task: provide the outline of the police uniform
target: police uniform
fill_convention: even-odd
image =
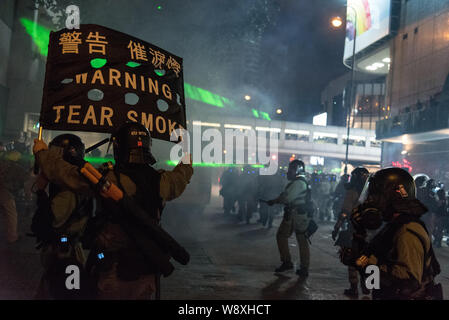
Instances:
[[[380,289],[373,291],[373,299],[379,299],[383,300],[394,299],[422,299],[426,294],[426,285],[432,281],[433,277],[426,272],[430,267],[432,257],[430,253],[431,247],[430,237],[422,224],[414,221],[403,224],[397,231],[391,239],[387,239],[387,235],[388,225],[380,234],[379,239],[373,239],[386,244],[374,254],[369,257],[369,264],[378,265],[381,272],[380,281]]]
[[[51,226],[54,230],[56,237],[50,241],[46,241],[43,245],[40,252],[41,262],[44,270],[44,274],[37,292],[36,297],[38,299],[56,298],[57,299],[84,299],[90,296],[91,292],[83,288],[88,285],[88,279],[82,279],[82,291],[78,290],[66,290],[65,285],[65,280],[67,276],[64,269],[69,265],[76,265],[83,271],[86,261],[86,257],[80,241],[87,224],[89,218],[92,213],[92,206],[91,197],[76,193],[64,187],[55,192],[50,192],[50,208],[53,221]],[[50,190],[57,187],[51,184]],[[41,194],[38,197],[44,196]]]
[[[342,208],[342,213],[345,213],[348,218],[351,213],[353,208],[357,205],[360,194],[360,193],[353,189],[350,189],[346,191],[346,192]],[[359,279],[358,278],[358,271],[352,266],[348,266],[348,279],[351,285],[351,287],[353,287],[357,288]],[[350,228],[350,233],[352,230],[352,228]],[[351,238],[352,240],[352,236],[351,234]]]
[[[221,177],[220,182],[221,187],[220,194],[223,198],[223,206],[225,214],[230,214],[230,212],[234,210],[234,208],[237,196],[237,192],[236,191],[238,174],[237,171],[239,169],[229,169],[224,172]]]
[[[40,255],[44,273],[36,295],[36,299],[85,299],[91,297],[90,282],[84,271],[86,259],[81,243],[81,239],[89,219],[93,213],[93,197],[88,194],[77,193],[62,184],[49,183],[48,194],[45,190],[49,182],[42,173],[36,180],[37,210],[32,220],[31,229],[41,250]],[[61,158],[68,163],[76,163],[84,157],[85,149],[84,144],[78,136],[71,134],[62,134],[54,138],[50,143],[52,149],[58,147],[61,151]],[[77,290],[68,290],[64,284],[67,277],[66,271],[67,265],[77,265],[80,271],[81,288]]]
[[[23,188],[25,180],[27,179],[28,175],[25,169],[17,163],[21,156],[16,150],[11,152],[5,152],[1,155],[0,162],[0,211],[3,216],[3,218],[6,234],[7,243],[12,243],[18,240],[17,224],[18,218],[15,198],[15,194],[21,189]]]
[[[307,184],[303,178],[297,178],[286,185],[285,189],[280,195],[277,200],[277,202],[285,205],[284,212],[284,216],[277,233],[277,242],[281,260],[284,263],[291,263],[291,257],[288,246],[288,238],[295,232],[299,247],[300,261],[301,270],[308,271],[310,260],[309,244],[305,233],[309,225],[310,219],[305,211],[301,209],[306,203],[306,197],[308,188]]]
[[[440,267],[432,248],[430,237],[421,218],[427,209],[416,197],[416,187],[413,179],[407,171],[399,168],[386,168],[379,171],[369,178],[360,199],[362,203],[353,212],[351,219],[356,231],[353,237],[358,238],[369,230],[378,229],[384,220],[385,225],[369,242],[352,251],[349,255],[354,255],[354,265],[363,270],[369,265],[378,265],[380,272],[380,287],[372,290],[373,299],[391,300],[404,299],[410,300],[427,299],[442,299],[442,285],[434,283],[434,277],[441,272]]]
[[[360,193],[354,188],[350,188],[346,190],[346,191],[340,216],[334,228],[334,232],[338,230],[335,229],[340,229],[341,225],[345,220],[349,222],[349,218],[352,212],[353,208],[357,206]],[[345,290],[345,294],[352,296],[358,296],[358,286],[359,278],[357,269],[353,266],[349,265],[348,268],[348,280],[352,288]],[[353,229],[350,223],[348,223],[348,229],[340,232],[337,240],[336,245],[347,248],[351,248],[352,244],[352,237]],[[366,290],[364,286],[363,279],[361,279],[362,288],[366,293]]]
[[[143,274],[132,280],[122,280],[120,276],[120,266],[118,262],[126,260],[120,257],[120,253],[135,251],[134,245],[121,226],[114,223],[106,223],[95,237],[94,246],[102,248],[107,251],[109,256],[116,256],[107,268],[99,271],[97,275],[97,294],[99,299],[149,299],[155,290],[155,274]],[[90,184],[80,175],[78,167],[70,164],[62,159],[62,148],[51,147],[47,150],[38,151],[35,155],[41,169],[50,181],[68,188],[78,193],[93,194]],[[170,201],[180,196],[188,184],[193,173],[192,165],[179,163],[172,171],[160,172],[159,184],[157,187],[159,196],[163,205],[165,201]],[[114,171],[109,171],[105,178],[115,184],[119,184],[118,176],[124,192],[131,197],[136,194],[137,186],[129,177],[123,174],[116,175]],[[160,208],[156,209],[160,218]]]

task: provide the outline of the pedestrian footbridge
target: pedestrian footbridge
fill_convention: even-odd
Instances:
[[[217,128],[224,134],[225,129],[234,129],[262,131],[266,131],[280,139],[278,149],[280,154],[294,154],[302,156],[311,156],[338,159],[344,160],[346,155],[346,144],[347,128],[334,126],[321,126],[304,123],[281,121],[271,121],[259,119],[247,118],[225,117],[216,118],[217,117],[201,117],[201,120],[190,120],[188,124],[189,130],[194,126],[201,126],[202,128],[211,127]],[[356,128],[351,128],[349,139],[349,161],[357,161],[379,163],[381,159],[381,142],[375,139],[375,131]]]

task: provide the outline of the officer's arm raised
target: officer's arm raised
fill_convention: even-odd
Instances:
[[[92,192],[90,186],[86,180],[80,175],[78,167],[67,162],[63,158],[63,148],[51,145],[49,149],[41,149],[35,153],[35,158],[39,165],[39,167],[45,175],[49,181],[56,184],[65,186],[77,192],[88,193]]]
[[[193,169],[191,163],[189,164],[180,163],[171,171],[166,171],[162,172],[161,176],[160,185],[160,194],[161,198],[165,201],[169,201],[174,199],[178,197],[183,193],[193,174]]]

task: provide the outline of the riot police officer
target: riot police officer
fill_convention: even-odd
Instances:
[[[421,189],[422,194],[420,194],[421,198],[417,198],[427,207],[428,211],[423,217],[423,221],[424,221],[429,232],[432,235],[434,232],[436,221],[436,213],[438,209],[438,200],[437,196],[435,192],[436,184],[434,179],[429,178],[425,183]]]
[[[271,206],[277,203],[284,204],[284,214],[283,219],[277,233],[277,242],[282,264],[274,272],[282,272],[293,269],[293,266],[288,246],[288,239],[294,231],[295,232],[299,247],[300,261],[300,268],[295,272],[302,277],[308,277],[310,258],[309,245],[306,232],[311,218],[306,206],[308,196],[310,199],[310,188],[308,183],[305,178],[305,166],[303,162],[299,160],[293,160],[289,165],[287,176],[289,182],[282,193],[275,199],[267,201],[267,204]]]
[[[356,167],[351,173],[349,183],[345,184],[346,192],[344,198],[343,203],[339,217],[334,227],[332,234],[332,238],[335,240],[338,233],[338,238],[335,245],[342,247],[350,248],[352,244],[352,235],[353,231],[349,219],[353,208],[357,206],[359,198],[366,181],[369,175],[369,171],[365,168],[361,167]],[[350,288],[344,290],[344,294],[350,297],[358,297],[358,271],[352,266],[348,266],[348,277],[350,284]],[[363,278],[360,278],[361,286],[364,294],[369,294],[369,290],[365,287]],[[340,230],[345,224],[346,230],[340,231]]]
[[[84,267],[86,260],[80,240],[85,229],[87,223],[93,212],[93,198],[89,195],[76,193],[66,186],[53,182],[48,185],[48,195],[46,189],[48,182],[43,173],[37,178],[36,189],[38,207],[32,221],[31,229],[35,236],[38,244],[41,249],[41,261],[43,265],[44,271],[36,298],[41,299],[47,298],[56,299],[83,299],[91,297],[90,283],[84,272],[81,278],[82,282],[80,290],[68,290],[65,286],[66,275],[65,270],[68,265],[76,265],[83,271]],[[76,166],[84,159],[85,148],[84,144],[78,136],[71,134],[62,134],[54,138],[50,143],[50,147],[57,147],[62,149],[62,158],[67,162]]]
[[[371,291],[373,299],[442,299],[442,289],[440,284],[436,285],[433,278],[441,271],[433,251],[430,237],[421,218],[426,211],[425,207],[416,197],[416,187],[413,179],[407,171],[399,168],[387,168],[378,171],[368,179],[361,196],[361,204],[353,212],[351,220],[355,230],[354,237],[360,240],[367,231],[381,227],[382,221],[386,222],[384,226],[368,244],[360,244],[360,250],[346,250],[342,255],[342,261],[356,266],[362,270],[369,265],[378,265],[380,272],[380,287]]]
[[[437,206],[434,217],[435,218],[434,223],[434,230],[433,234],[434,238],[434,243],[435,247],[440,248],[443,236],[443,232],[445,224],[445,220],[447,217],[447,208],[448,210],[447,197],[446,192],[443,184],[436,193],[437,199]]]
[[[345,186],[349,181],[349,174],[345,174],[341,176],[339,181],[333,193],[333,200],[332,209],[334,216],[334,220],[338,220],[339,215],[341,208],[343,204],[344,197],[346,190]]]
[[[221,187],[220,194],[223,198],[223,207],[225,215],[230,215],[231,211],[235,211],[235,204],[237,196],[236,191],[237,186],[238,182],[237,180],[238,176],[237,169],[233,168],[224,171],[221,177],[220,182]]]
[[[154,224],[159,221],[166,201],[174,199],[183,193],[193,173],[191,160],[185,159],[171,171],[157,171],[151,167],[156,162],[151,152],[152,139],[148,129],[139,123],[131,122],[123,125],[112,135],[111,140],[113,144],[115,163],[113,167],[108,163],[102,170],[103,176],[102,180],[117,186],[122,190],[123,199],[128,199],[127,205],[133,205],[134,210],[123,211],[128,208],[123,201],[119,207],[113,200],[104,197],[98,198],[98,212],[91,243],[88,267],[96,279],[97,298],[102,299],[150,299],[156,291],[158,272],[168,276],[174,269],[168,260],[174,255],[167,251],[174,242],[164,234],[157,239],[158,233],[145,231],[150,227],[152,231],[163,232]],[[60,149],[53,146],[47,150],[45,143],[36,139],[33,152],[42,170],[49,179],[81,193],[92,193],[93,187],[80,173],[80,168],[62,160]],[[160,239],[171,240],[162,244]],[[139,224],[138,221],[146,221],[148,224]],[[142,211],[140,218],[135,215]],[[181,263],[187,263],[188,257]],[[101,188],[100,195],[105,195]],[[148,244],[142,247],[142,243]]]

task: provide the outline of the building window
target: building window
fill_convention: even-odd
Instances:
[[[302,134],[298,134],[286,133],[285,136],[285,140],[291,140],[303,142],[308,142],[309,140],[309,135]]]
[[[285,129],[285,140],[291,140],[303,142],[309,142],[310,132],[311,131],[301,130],[289,129]]]
[[[349,137],[349,145],[354,146],[364,147],[366,146],[366,142],[364,138]],[[346,145],[347,141],[347,139],[345,138],[343,138],[343,144]]]
[[[371,139],[370,142],[370,147],[375,148],[381,148],[382,144],[382,142],[377,140]]]
[[[336,134],[324,133],[315,132],[313,137],[313,141],[317,143],[333,144],[337,144],[338,142],[338,138]]]

